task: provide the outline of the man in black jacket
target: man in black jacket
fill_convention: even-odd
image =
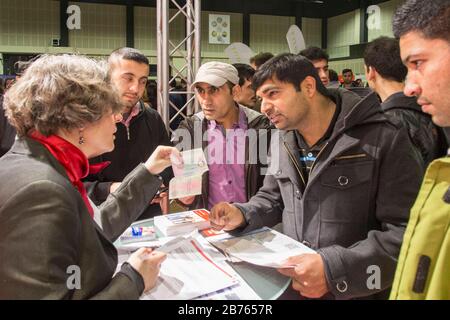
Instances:
[[[108,61],[110,68],[111,80],[115,86],[124,105],[123,120],[117,124],[117,129],[114,150],[92,160],[91,162],[110,161],[110,165],[97,175],[87,178],[94,183],[86,183],[90,198],[97,204],[104,202],[109,193],[115,191],[124,177],[134,169],[140,162],[145,162],[158,145],[170,145],[168,134],[161,118],[155,110],[144,105],[141,99],[145,89],[149,73],[149,61],[142,53],[135,49],[129,48],[121,48],[114,51],[110,56]],[[143,219],[152,217],[161,213],[161,209],[158,203],[161,199],[155,198],[138,219]],[[161,175],[166,186],[173,175],[172,171],[169,167]]]
[[[385,37],[381,37],[368,44],[365,51],[364,56],[366,76],[369,85],[378,95],[382,101],[381,106],[384,112],[398,121],[407,128],[408,134],[416,149],[421,155],[425,168],[433,160],[446,154],[446,145],[445,138],[440,128],[433,123],[430,116],[422,112],[420,105],[418,105],[416,97],[407,97],[403,92],[407,70],[401,60],[399,43],[397,39]]]

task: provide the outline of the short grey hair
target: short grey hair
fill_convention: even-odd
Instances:
[[[19,136],[26,136],[30,130],[34,129],[47,136],[55,133],[60,129],[71,129],[78,128],[88,123],[93,123],[109,112],[120,113],[122,109],[122,103],[110,84],[106,60],[100,61],[79,55],[62,54],[64,55],[42,55],[30,65],[19,80],[5,93],[4,106],[9,121],[16,129]]]

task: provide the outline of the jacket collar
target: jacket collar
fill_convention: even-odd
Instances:
[[[26,137],[17,139],[11,149],[12,153],[25,155],[47,163],[63,176],[69,180],[66,170],[64,168],[51,154],[42,144],[28,137]]]
[[[127,127],[129,127],[131,120],[137,116],[141,111],[142,109],[141,105],[141,101],[138,101],[128,114],[126,119],[122,118],[121,123]]]
[[[417,104],[417,99],[414,97],[410,97],[406,96],[403,92],[397,92],[388,97],[381,105],[383,111],[387,111],[389,110],[398,108],[399,109],[406,109],[413,110],[418,112],[422,112],[421,108],[419,104]]]
[[[341,104],[340,112],[337,119],[331,136],[329,140],[331,140],[342,134],[347,130],[353,127],[353,126],[371,122],[388,121],[386,117],[384,116],[376,94],[373,92],[363,99],[348,90],[339,88],[337,89],[328,89],[334,101]],[[291,149],[296,149],[295,131],[285,131],[281,130],[281,135],[284,141],[289,145]]]
[[[126,120],[124,119],[121,120],[123,121],[117,122],[127,127],[129,127],[130,126],[132,122],[134,122],[136,118],[138,118],[142,116],[146,107],[143,101],[141,100],[136,103],[136,104],[132,109]]]
[[[336,122],[335,127],[331,136],[330,141],[354,126],[372,122],[380,122],[388,121],[383,113],[377,96],[375,92],[370,93],[369,95],[362,99],[353,92],[340,88],[336,89],[328,89],[333,100],[341,103],[341,111]]]

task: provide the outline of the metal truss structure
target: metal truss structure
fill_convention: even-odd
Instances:
[[[157,109],[163,120],[169,133],[172,131],[170,125],[177,117],[181,116],[185,118],[198,110],[198,105],[195,100],[195,96],[191,89],[191,85],[194,80],[195,74],[200,65],[201,59],[201,0],[157,0]],[[170,38],[171,23],[180,15],[184,16],[186,23],[186,30],[185,37],[180,43],[174,43]],[[183,79],[187,85],[185,91],[173,90],[169,84],[177,78]],[[170,99],[170,95],[186,95],[186,103],[182,106],[176,106]],[[177,68],[172,60],[176,56],[181,56],[184,60],[184,64],[181,68]],[[170,18],[169,6],[170,2],[176,9],[175,14]],[[171,68],[173,74],[169,74]]]

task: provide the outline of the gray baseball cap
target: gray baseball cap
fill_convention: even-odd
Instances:
[[[236,68],[230,64],[216,61],[212,61],[204,64],[199,68],[194,81],[193,85],[202,82],[207,83],[215,87],[220,87],[228,81],[234,84],[239,84],[239,79],[238,72]]]

